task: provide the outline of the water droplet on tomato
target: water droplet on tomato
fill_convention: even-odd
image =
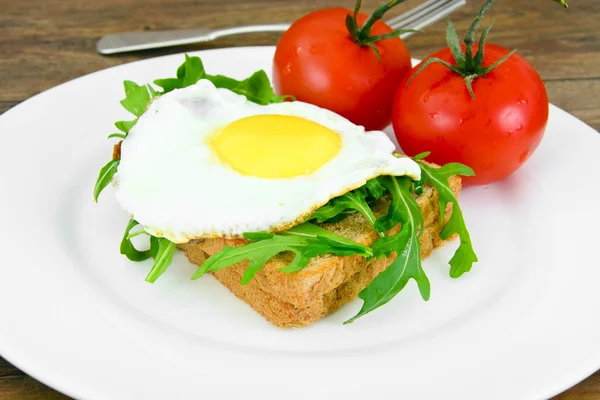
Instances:
[[[523,130],[523,125],[519,124],[516,126],[516,131],[520,131]]]
[[[525,99],[521,99],[523,100],[519,100],[518,99],[517,104],[524,105],[528,103],[529,102]]]
[[[519,158],[519,162],[522,163],[528,158],[529,154],[529,153],[527,150],[522,153],[521,154]]]
[[[285,67],[283,71],[284,75],[288,75],[291,74],[292,70],[291,66],[291,62],[288,62]]]
[[[433,119],[439,118],[438,117],[438,113],[429,113],[430,117]]]

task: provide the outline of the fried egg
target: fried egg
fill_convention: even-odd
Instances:
[[[165,94],[154,100],[122,143],[120,164],[113,180],[118,201],[150,234],[168,239],[176,243],[185,243],[192,239],[212,237],[239,237],[245,232],[275,232],[285,230],[306,220],[317,209],[332,199],[365,184],[367,180],[382,175],[409,176],[414,179],[420,179],[420,168],[413,160],[393,157],[394,145],[383,131],[368,132],[333,112],[300,101],[277,103],[264,106],[249,102],[244,96],[216,87],[208,80],[200,80],[197,84]]]

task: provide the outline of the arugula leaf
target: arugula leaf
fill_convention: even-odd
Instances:
[[[126,110],[138,117],[142,115],[145,111],[150,99],[157,93],[148,85],[138,85],[134,82],[130,81],[124,81],[124,86],[126,97],[120,103]],[[97,201],[99,195],[106,186],[111,182],[113,177],[117,170],[120,160],[118,159],[113,159],[102,168],[96,182],[93,193],[94,197],[94,201]],[[131,121],[119,121],[114,124],[124,135],[116,133],[109,135],[109,138],[117,138],[124,139],[127,135],[132,127],[137,123],[138,118]]]
[[[333,233],[311,223],[304,223],[293,227],[287,231],[280,234],[285,235],[312,237],[310,238],[316,237],[329,243],[333,246],[339,246],[346,247],[344,246],[354,247],[361,250],[370,256],[372,255],[372,249],[369,247],[337,234]]]
[[[450,272],[450,276],[454,278],[459,278],[462,274],[471,270],[473,263],[479,261],[473,249],[471,240],[458,202],[448,184],[448,178],[453,175],[473,176],[474,172],[470,167],[457,163],[450,163],[439,168],[435,168],[418,161],[421,168],[424,179],[429,182],[435,187],[439,194],[440,217],[443,222],[446,207],[448,203],[453,203],[452,213],[450,218],[443,227],[440,233],[440,237],[445,240],[457,233],[460,238],[460,245],[449,263],[451,267]]]
[[[186,54],[185,61],[178,69],[176,78],[156,79],[154,83],[164,89],[162,93],[167,93],[173,90],[187,87],[196,83],[201,79],[208,79],[218,88],[224,88],[245,96],[250,101],[263,105],[284,101],[285,97],[280,97],[276,95],[266,74],[263,70],[259,70],[246,79],[241,81],[221,75],[210,75],[206,74],[204,67],[200,58],[195,56],[191,57]]]
[[[254,276],[271,258],[280,253],[288,251],[295,254],[293,261],[287,266],[280,270],[284,272],[297,272],[306,266],[312,257],[323,254],[348,255],[358,254],[367,257],[373,254],[370,248],[325,230],[309,223],[303,223],[281,234],[259,233],[244,233],[245,238],[255,241],[240,247],[226,247],[221,251],[208,258],[191,278],[196,280],[209,271],[217,271],[248,259],[249,263],[241,281],[242,284],[247,284]]]
[[[259,70],[246,79],[241,81],[220,75],[207,75],[206,78],[210,80],[216,87],[229,89],[235,93],[243,95],[250,101],[258,104],[265,105],[273,103],[278,103],[283,101],[283,97],[277,96],[264,70]]]
[[[378,200],[382,197],[386,190],[376,179],[371,179],[366,184],[359,188],[331,200],[325,205],[318,209],[311,218],[318,223],[329,222],[335,222],[340,215],[344,217],[356,211],[361,212],[373,226],[375,224],[376,218],[368,203]],[[381,236],[383,231],[378,231]]]
[[[151,86],[153,85],[147,84],[146,85],[146,86],[150,94],[150,97],[153,98],[159,95],[160,93]]]
[[[231,90],[240,85],[240,81],[233,78],[222,75],[209,75],[207,74],[205,78],[210,80],[215,86],[215,87],[228,89]]]
[[[429,156],[431,153],[430,151],[426,151],[418,154],[412,157],[412,158],[414,161],[418,161],[423,159]],[[399,154],[395,154],[396,157],[400,157],[400,155]]]
[[[150,100],[150,94],[146,85],[141,86],[132,81],[126,80],[124,83],[125,92],[126,96],[120,103],[125,109],[137,117],[141,116],[145,111],[147,105]]]
[[[408,177],[397,177],[385,176],[380,178],[380,182],[392,195],[392,200],[387,214],[383,217],[385,222],[380,224],[387,226],[391,221],[402,222],[402,226],[400,231],[397,235],[380,238],[373,244],[374,255],[378,257],[391,256],[394,251],[397,258],[364,289],[358,295],[364,302],[362,307],[358,314],[348,320],[344,324],[351,323],[362,316],[387,303],[404,288],[410,279],[415,279],[422,297],[426,302],[430,296],[430,283],[421,265],[420,251],[421,253],[420,237],[423,231],[423,216],[419,207],[410,190],[411,182]]]
[[[364,186],[367,191],[368,195],[367,200],[369,203],[373,201],[379,200],[384,194],[386,192],[386,188],[382,185],[377,178],[375,178],[368,181]]]
[[[101,170],[99,174],[93,191],[94,201],[97,202],[99,195],[106,186],[111,182],[114,175],[117,171],[120,159],[113,159],[106,164]]]
[[[392,194],[393,201],[391,202],[387,213],[376,221],[374,225],[375,229],[380,232],[384,232],[394,227],[400,222],[405,222],[410,215],[406,214],[406,206],[405,202],[399,200],[404,193],[404,188],[410,193],[410,188],[414,183],[407,177],[398,177],[394,178],[389,176],[381,176],[379,179],[381,184]],[[420,226],[416,227],[420,236],[424,228],[423,224],[424,224],[422,213],[417,205],[419,217],[421,218],[414,221],[420,222]],[[406,183],[408,184],[408,189],[403,186]]]
[[[156,79],[153,83],[163,88],[163,94],[173,90],[187,87],[196,83],[201,79],[206,77],[206,75],[203,64],[200,58],[196,56],[191,57],[185,53],[185,60],[183,64],[181,64],[177,71],[177,78]]]
[[[139,225],[139,223],[133,219],[131,219],[127,226],[120,245],[120,253],[126,256],[129,260],[137,262],[146,260],[152,256],[150,250],[140,251],[136,249],[131,241],[130,231],[135,227]]]
[[[125,109],[137,117],[133,120],[129,121],[121,121],[115,122],[115,127],[125,134],[125,138],[133,126],[137,123],[138,119],[145,111],[150,101],[153,97],[157,96],[158,92],[149,85],[138,85],[134,82],[125,80],[124,85],[126,97],[120,102]],[[108,137],[116,137],[114,134]]]
[[[156,236],[149,235],[150,237],[150,256],[154,259],[156,258],[159,250],[159,246],[160,242],[159,238],[155,237]]]
[[[361,187],[329,201],[326,205],[321,207],[313,214],[312,219],[316,220],[317,223],[321,223],[330,219],[336,216],[341,212],[348,210],[355,210],[360,212],[368,219],[371,224],[375,223],[376,218],[373,212],[370,208],[366,200],[367,192],[365,188]]]
[[[156,252],[154,256],[155,260],[152,268],[145,280],[150,283],[153,283],[165,272],[172,262],[175,248],[176,248],[176,244],[172,242],[165,238],[154,238],[157,245],[154,251]],[[150,252],[153,252],[152,248]]]
[[[117,129],[126,134],[128,134],[132,127],[136,124],[138,119],[136,117],[136,119],[129,121],[119,121],[114,124]]]

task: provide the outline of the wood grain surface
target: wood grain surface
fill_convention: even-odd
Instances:
[[[312,10],[330,6],[353,7],[353,0],[254,0],[38,0],[0,0],[0,114],[41,91],[85,74],[127,62],[167,54],[210,48],[252,45],[275,45],[279,34],[252,34],[226,38],[207,44],[105,57],[95,53],[95,42],[103,35],[115,32],[205,27],[214,28],[261,23],[290,22]],[[570,0],[570,9],[564,10],[549,0],[497,0],[487,17],[496,19],[489,41],[519,51],[539,72],[546,83],[551,102],[578,117],[596,129],[600,129],[600,0]],[[68,398],[23,373],[0,357],[0,399],[52,399]],[[437,23],[422,33],[406,40],[413,56],[419,58],[445,46],[444,23]],[[555,398],[561,400],[600,400],[600,371]],[[451,16],[459,32],[464,32],[483,1],[468,0],[468,4]],[[409,0],[391,13],[395,15],[417,4],[421,0]],[[381,0],[363,0],[364,10],[371,11]]]

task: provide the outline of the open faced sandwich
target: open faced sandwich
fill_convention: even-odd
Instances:
[[[115,123],[121,132],[110,136],[121,139],[114,148],[113,159],[101,170],[94,192],[95,199],[111,181],[118,201],[131,217],[121,244],[121,252],[133,261],[155,259],[146,281],[153,282],[168,269],[177,248],[199,267],[192,280],[209,273],[273,324],[282,327],[305,326],[321,319],[358,295],[364,302],[362,308],[348,323],[390,301],[413,278],[424,300],[430,297],[430,285],[420,261],[449,238],[460,235],[460,245],[450,264],[453,278],[469,271],[476,257],[456,199],[461,188],[459,175],[473,174],[469,167],[453,163],[440,167],[423,161],[425,154],[411,159],[395,152],[395,146],[383,131],[367,131],[331,111],[306,103],[276,96],[263,70],[242,81],[206,73],[199,58],[187,56],[176,77],[157,80],[154,86],[125,82],[126,97],[121,104],[136,116],[135,120]],[[140,233],[150,238],[149,250],[137,250],[131,240]]]

